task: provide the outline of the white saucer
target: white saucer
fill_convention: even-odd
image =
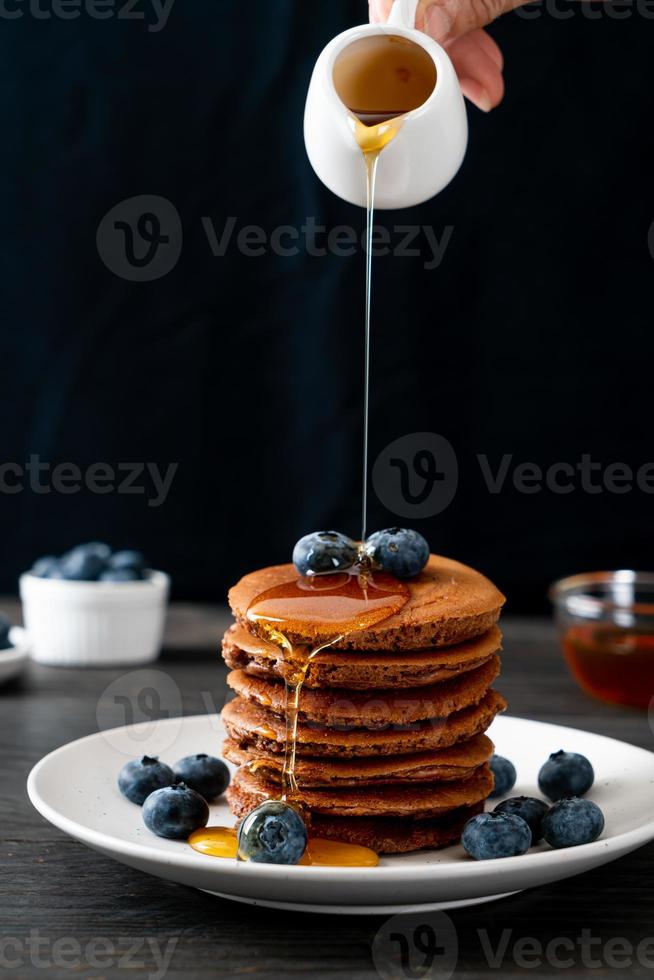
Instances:
[[[29,655],[28,647],[22,646],[13,646],[4,650],[0,651],[0,684],[3,684],[21,673],[25,666]]]
[[[542,843],[523,856],[478,863],[466,857],[460,846],[382,858],[379,867],[371,869],[278,866],[236,862],[197,854],[183,842],[166,841],[151,834],[142,823],[140,809],[120,796],[115,780],[124,761],[144,754],[158,755],[171,765],[185,755],[200,752],[218,754],[224,731],[216,715],[169,719],[102,732],[63,746],[37,764],[28,778],[28,792],[36,809],[58,828],[92,848],[127,865],[165,879],[252,904],[332,913],[367,914],[455,907],[494,899],[524,889],[567,878],[618,858],[654,838],[654,754],[625,743],[573,729],[509,717],[497,718],[490,731],[498,753],[512,759],[518,769],[518,782],[511,795],[537,795],[536,774],[549,753],[562,748],[585,754],[596,768],[596,783],[589,795],[604,811],[607,827],[598,842],[556,852]],[[210,824],[234,825],[227,807],[223,802],[212,807]]]

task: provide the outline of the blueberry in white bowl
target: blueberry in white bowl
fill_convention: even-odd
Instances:
[[[395,527],[376,532],[368,538],[365,544],[365,552],[377,567],[399,579],[405,580],[416,577],[426,567],[430,554],[429,545],[425,538],[414,530]]]
[[[183,782],[204,797],[208,801],[215,799],[223,794],[229,785],[230,779],[230,773],[228,767],[222,760],[204,753],[184,757],[173,766],[176,780]]]
[[[480,813],[466,823],[462,834],[461,843],[467,853],[476,860],[487,860],[522,855],[528,850],[532,843],[532,835],[528,824],[520,817],[511,813],[496,812]]]
[[[515,767],[512,762],[504,757],[497,755],[493,755],[490,762],[490,767],[494,777],[495,783],[493,791],[490,795],[491,799],[498,798],[505,795],[514,787],[517,779],[517,773]]]
[[[107,560],[110,554],[110,550],[108,546],[98,542],[94,542],[84,545],[77,546],[61,557],[58,566],[62,579],[72,581],[91,581],[96,580],[106,567]]]
[[[142,814],[145,825],[153,833],[160,837],[175,840],[185,840],[196,830],[206,826],[209,818],[209,805],[203,797],[183,783],[177,783],[152,792],[144,802]]]
[[[171,768],[156,757],[143,756],[142,758],[129,761],[121,769],[118,778],[118,786],[121,793],[132,802],[138,805],[142,805],[150,794],[157,790],[171,785],[174,781],[174,774]]]
[[[595,841],[601,834],[604,828],[605,820],[601,809],[592,801],[573,797],[562,799],[553,805],[543,819],[542,828],[545,839],[552,847],[557,849],[577,846]]]
[[[31,574],[36,577],[43,578],[56,577],[60,577],[59,568],[59,560],[56,556],[48,555],[40,558],[35,561],[31,569]]]
[[[238,833],[238,853],[241,860],[281,865],[296,865],[302,857],[306,848],[308,838],[306,826],[298,811],[283,801],[269,800],[250,812],[241,822]]]
[[[305,575],[332,573],[347,570],[354,566],[358,557],[358,548],[356,543],[345,535],[337,531],[321,531],[305,535],[296,543],[293,553],[293,564],[300,575]]]
[[[142,552],[135,550],[123,550],[112,553],[109,557],[107,563],[107,568],[113,571],[126,570],[137,573],[137,577],[141,578],[147,565],[146,559]]]
[[[570,797],[579,797],[585,795],[591,788],[594,782],[594,771],[592,765],[586,757],[578,753],[560,750],[551,754],[548,760],[541,768],[538,778],[539,788],[544,795],[553,802]]]

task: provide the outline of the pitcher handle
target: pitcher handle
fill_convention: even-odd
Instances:
[[[409,29],[415,29],[416,23],[416,16],[419,0],[395,0],[395,1],[388,19],[387,24],[391,26],[397,26]]]

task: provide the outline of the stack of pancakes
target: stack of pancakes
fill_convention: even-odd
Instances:
[[[408,584],[411,596],[400,612],[369,629],[350,634],[311,661],[300,699],[297,745],[296,779],[311,817],[312,834],[365,846],[384,854],[444,846],[458,840],[465,821],[481,810],[494,785],[488,764],[494,748],[484,733],[506,703],[491,687],[500,670],[501,633],[496,625],[505,598],[487,578],[458,562],[432,555],[425,570]],[[224,634],[223,657],[232,670],[227,681],[237,695],[222,711],[227,736],[223,755],[240,766],[227,793],[232,811],[241,818],[265,799],[279,797],[285,745],[285,678],[294,670],[288,654],[255,633],[245,614],[250,604],[261,592],[294,579],[293,565],[271,567],[245,576],[229,593],[229,602],[237,622]],[[292,644],[313,646],[324,640],[313,623],[287,622],[283,630]]]

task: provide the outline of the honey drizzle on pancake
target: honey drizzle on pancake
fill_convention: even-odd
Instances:
[[[409,587],[383,572],[373,576],[367,567],[334,575],[317,575],[295,579],[264,591],[251,602],[246,615],[256,632],[281,648],[287,668],[285,683],[285,713],[286,735],[284,762],[281,768],[281,799],[296,807],[301,812],[307,810],[295,777],[297,734],[301,691],[312,661],[323,651],[351,633],[372,627],[400,611],[409,599]],[[345,843],[311,838],[300,864],[363,867],[376,865],[379,857],[369,849]],[[236,832],[233,828],[211,827],[196,831],[189,839],[189,843],[196,851],[218,857],[239,857]],[[319,634],[329,633],[329,639],[312,648],[302,645],[294,645],[287,634],[293,634],[293,622],[313,626]],[[254,760],[246,765],[253,771],[268,760]]]
[[[295,777],[296,750],[300,695],[312,660],[350,633],[367,629],[397,613],[409,599],[409,588],[391,576],[381,573],[373,575],[363,568],[356,571],[332,575],[317,575],[295,579],[264,591],[251,602],[246,614],[248,620],[258,632],[281,649],[287,666],[285,685],[286,692],[285,705],[286,739],[281,798],[287,801],[302,800]],[[293,621],[311,625],[322,635],[328,630],[331,634],[329,639],[312,648],[294,645],[287,634],[292,632]]]

